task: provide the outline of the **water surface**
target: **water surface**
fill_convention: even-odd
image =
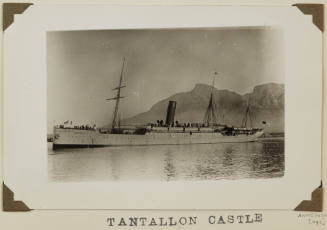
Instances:
[[[284,174],[284,141],[263,142],[237,143],[203,144],[183,145],[130,146],[120,147],[91,148],[79,149],[64,149],[53,151],[51,148],[51,143],[48,144],[49,155],[48,156],[48,172],[50,181],[61,182],[100,181],[171,181],[194,180],[244,179],[247,178],[269,178],[282,177]]]

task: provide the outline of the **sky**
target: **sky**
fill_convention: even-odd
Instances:
[[[256,85],[272,82],[279,83],[284,83],[283,35],[282,30],[270,27],[236,27],[232,28],[168,29],[126,30],[63,31],[47,32],[47,108],[48,132],[52,129],[53,125],[62,123],[67,120],[71,120],[76,124],[95,124],[99,126],[111,123],[114,107],[114,101],[105,101],[116,94],[112,89],[118,85],[120,73],[122,68],[122,60],[125,56],[126,64],[123,73],[123,81],[127,87],[122,89],[122,99],[120,109],[123,119],[148,110],[157,102],[176,93],[191,91],[197,83],[211,84],[214,72],[218,73],[215,83],[215,88],[232,90],[240,94],[251,92]]]

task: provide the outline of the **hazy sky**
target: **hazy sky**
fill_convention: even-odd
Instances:
[[[259,84],[271,82],[284,83],[283,35],[281,30],[274,29],[267,27],[257,28],[191,29],[147,30],[119,30],[47,32],[47,53],[48,131],[52,129],[54,123],[58,124],[66,120],[72,120],[79,124],[96,124],[100,126],[111,122],[114,105],[114,101],[109,102],[104,99],[115,96],[115,91],[111,90],[118,85],[123,56],[127,61],[124,75],[124,81],[128,86],[122,90],[122,95],[127,97],[122,100],[120,109],[124,118],[146,111],[154,104],[160,100],[179,92],[189,91],[198,83],[211,84],[214,70],[219,73],[219,77],[216,81],[216,89],[228,89],[242,94],[252,91],[253,87]]]

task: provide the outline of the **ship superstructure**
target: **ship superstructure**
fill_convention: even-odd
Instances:
[[[250,109],[248,105],[245,112],[246,116],[242,122],[242,127],[235,127],[219,124],[218,115],[213,93],[214,79],[208,105],[203,122],[197,123],[180,123],[174,119],[177,105],[177,101],[169,101],[167,107],[166,119],[148,123],[140,126],[121,126],[120,121],[120,114],[119,109],[120,99],[124,98],[121,94],[121,89],[127,86],[123,84],[123,77],[125,65],[125,57],[123,60],[121,72],[119,80],[119,85],[112,90],[117,90],[116,96],[106,100],[115,100],[115,105],[112,123],[110,129],[85,128],[78,127],[70,128],[66,128],[62,126],[54,126],[53,149],[73,147],[94,147],[111,146],[156,145],[189,144],[207,144],[227,142],[247,142],[254,141],[263,134],[262,129],[250,127],[247,127],[248,121],[250,114]]]

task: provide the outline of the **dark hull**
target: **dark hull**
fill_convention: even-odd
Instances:
[[[105,147],[112,146],[110,145],[86,145],[70,144],[53,144],[52,149],[55,150],[63,149],[74,148],[94,148]]]

